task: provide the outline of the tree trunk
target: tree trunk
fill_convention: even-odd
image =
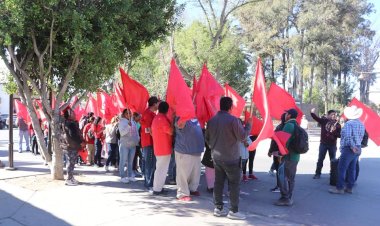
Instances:
[[[282,70],[283,74],[282,77],[282,81],[283,89],[286,90],[285,84],[286,80],[286,54],[285,50],[282,50]]]
[[[327,63],[325,63],[324,66],[324,75],[325,91],[325,113],[327,113],[329,105],[328,107],[328,104],[329,100],[328,99],[328,95],[329,91],[328,86],[328,72]]]
[[[301,106],[303,102],[303,95],[304,77],[303,73],[304,69],[304,49],[305,51],[304,42],[304,31],[302,31],[301,49],[301,59],[300,76],[300,87],[299,96]]]
[[[274,67],[275,60],[273,55],[271,58],[271,70],[272,82],[275,82],[275,78]]]
[[[60,137],[59,120],[59,115],[55,115],[53,118],[51,125],[52,137],[51,135],[52,141],[50,142],[52,142],[53,160],[52,164],[51,171],[52,178],[58,180],[62,180],[64,179],[63,166],[63,152],[60,146],[59,135]]]
[[[311,104],[312,102],[312,94],[314,77],[314,63],[311,64],[310,79],[310,84],[309,95],[309,99],[308,103]]]

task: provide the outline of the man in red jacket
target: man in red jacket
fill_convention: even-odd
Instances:
[[[167,193],[163,189],[171,157],[173,147],[172,146],[172,140],[173,129],[169,120],[166,115],[169,109],[169,105],[165,102],[161,102],[158,107],[159,114],[153,119],[152,126],[152,134],[154,147],[154,153],[157,160],[156,165],[156,169],[154,174],[153,191],[153,195],[159,195]]]
[[[156,112],[158,108],[159,101],[157,97],[153,96],[148,99],[148,108],[144,112],[140,121],[141,127],[141,146],[143,150],[144,174],[144,186],[149,189],[149,188],[153,187],[154,173],[155,169],[156,161],[153,150],[153,142],[151,134],[151,128],[153,120],[156,115],[155,111]]]
[[[94,165],[94,160],[95,148],[94,144],[95,140],[95,138],[91,138],[88,136],[88,132],[90,129],[93,123],[94,119],[94,117],[90,117],[88,120],[88,123],[84,126],[83,131],[83,137],[86,143],[86,148],[88,153],[87,160],[87,165],[90,166]]]

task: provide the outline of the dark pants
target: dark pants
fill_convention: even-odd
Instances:
[[[156,165],[156,157],[154,156],[153,147],[154,146],[148,146],[143,148],[144,169],[144,186],[147,188],[153,187],[154,174]]]
[[[284,167],[284,174],[283,183],[280,183],[281,198],[287,199],[291,199],[295,184],[295,177],[297,169],[298,162],[289,160],[283,160],[283,163],[280,164],[285,164]]]
[[[240,187],[240,177],[241,173],[240,162],[237,162],[233,164],[228,164],[220,162],[214,160],[215,175],[214,192],[213,194],[214,198],[214,203],[215,207],[219,209],[223,209],[223,193],[225,180],[227,179],[228,183],[228,187],[230,199],[230,203],[231,205],[230,210],[233,212],[238,212],[239,199]]]
[[[350,148],[351,147],[341,147],[341,153],[338,165],[338,179],[336,187],[338,189],[344,189],[345,185],[348,189],[352,189],[356,180],[356,169],[357,163],[359,156],[359,154],[354,154]],[[359,145],[357,148],[361,148]],[[347,182],[344,182],[346,178]]]
[[[101,159],[102,145],[101,140],[96,138],[95,141],[95,160],[94,158],[95,164],[97,164],[99,167],[101,164]]]
[[[243,175],[246,175],[246,171],[248,159],[242,159],[241,162],[242,166],[241,164],[242,170]]]
[[[171,181],[176,181],[176,168],[175,155],[175,151],[173,151],[171,155],[171,157],[168,170],[168,180]]]
[[[325,158],[327,151],[328,151],[330,159],[330,161],[336,157],[336,152],[337,148],[336,145],[330,145],[321,143],[319,147],[319,154],[316,171],[315,174],[320,175],[323,166],[323,162]]]
[[[143,172],[143,166],[142,161],[143,163],[142,157],[141,148],[140,146],[136,146],[135,157],[134,155],[133,166],[133,170],[137,171],[140,166],[140,169],[143,174],[144,170]]]
[[[32,138],[32,153],[36,154],[35,155],[39,154],[38,149],[37,139],[36,135],[33,135]]]
[[[108,157],[106,162],[106,166],[107,166],[111,165],[109,164],[116,161],[116,155],[118,151],[118,144],[116,143],[107,143],[108,149]]]
[[[249,151],[249,159],[248,159],[249,161],[248,166],[249,164],[248,168],[249,166],[249,173],[250,175],[253,174],[253,165],[256,152],[257,151]]]

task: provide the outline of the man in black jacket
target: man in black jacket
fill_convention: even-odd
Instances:
[[[320,179],[322,167],[323,167],[323,162],[325,158],[327,151],[329,152],[330,161],[336,157],[337,144],[337,138],[340,137],[341,126],[337,118],[337,114],[335,110],[329,110],[326,117],[319,118],[315,113],[315,107],[311,111],[311,115],[314,120],[318,122],[321,126],[321,137],[319,149],[319,155],[315,174],[313,178],[316,179]]]
[[[64,118],[60,125],[61,133],[60,145],[65,154],[67,155],[69,164],[67,168],[67,179],[65,183],[66,185],[73,186],[78,185],[78,181],[74,179],[73,175],[73,171],[76,161],[78,157],[78,150],[80,150],[83,142],[80,131],[78,122],[75,119],[75,112],[70,109],[66,109],[63,113]]]

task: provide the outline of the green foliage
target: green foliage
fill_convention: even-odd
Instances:
[[[49,62],[52,62],[52,70],[47,72],[52,82],[52,87],[58,90],[66,74],[70,72],[70,66],[75,56],[79,58],[79,66],[74,72],[74,77],[70,82],[71,90],[83,89],[93,91],[110,78],[113,74],[117,65],[123,62],[126,57],[134,57],[138,55],[142,46],[151,44],[155,40],[164,37],[172,26],[172,19],[175,1],[169,0],[141,1],[110,0],[106,1],[78,1],[72,0],[68,1],[50,0],[5,0],[0,2],[0,45],[3,56],[7,55],[6,47],[10,45],[17,48],[17,56],[20,60],[24,55],[33,54],[32,58],[28,63],[26,70],[33,78],[37,79],[42,69],[33,53],[32,35],[35,35],[38,48],[42,52],[52,39],[53,49],[51,59],[47,53],[44,59],[44,69],[48,68]],[[50,36],[51,27],[54,35]]]
[[[16,94],[17,92],[17,85],[14,80],[12,76],[11,75],[7,75],[6,78],[6,82],[4,86],[4,91],[8,94]]]

